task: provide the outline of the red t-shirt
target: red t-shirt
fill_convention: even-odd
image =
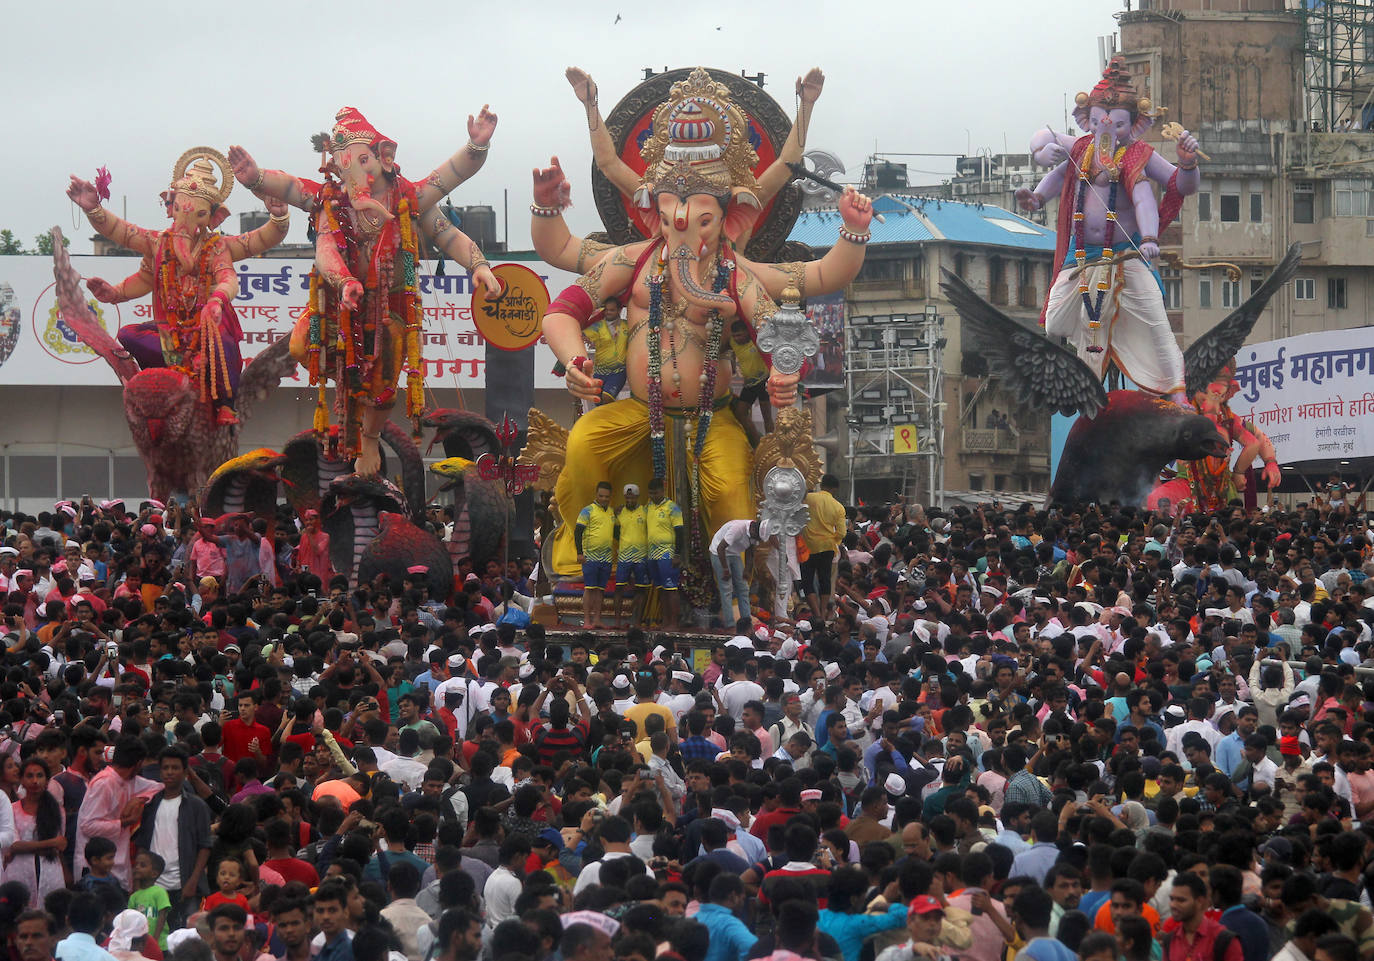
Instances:
[[[254,757],[248,745],[255,737],[258,741],[259,751],[265,756],[270,756],[272,749],[271,738],[272,732],[264,725],[256,723],[250,725],[244,723],[241,719],[235,718],[224,722],[222,726],[222,740],[221,749],[224,756],[234,763],[246,757]]]
[[[263,866],[277,871],[287,882],[294,881],[299,881],[313,888],[319,884],[319,877],[315,868],[307,862],[298,858],[289,857],[264,861]]]

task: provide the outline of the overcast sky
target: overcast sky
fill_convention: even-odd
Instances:
[[[926,0],[871,0],[865,3],[780,2],[635,4],[623,0],[470,2],[243,0],[228,3],[76,2],[57,5],[13,4],[6,10],[7,124],[11,137],[0,179],[0,222],[30,244],[34,235],[57,223],[72,238],[74,252],[90,252],[88,226],[72,229],[73,208],[64,195],[69,173],[91,179],[102,164],[112,172],[113,211],[126,199],[129,219],[151,227],[165,224],[156,201],[178,156],[190,146],[243,144],[263,166],[311,176],[319,164],[308,136],[329,126],[339,106],[354,105],[399,145],[398,161],[407,175],[418,180],[466,141],[466,117],[488,102],[500,118],[487,165],[451,195],[455,205],[490,203],[501,221],[502,190],[509,188],[511,247],[527,249],[531,168],[558,154],[573,185],[572,227],[580,233],[600,226],[589,194],[591,154],[582,110],[562,75],[566,65],[580,65],[597,79],[603,113],[642,79],[642,69],[700,65],[767,74],[766,89],[794,115],[793,79],[815,64],[827,74],[807,145],[836,153],[857,180],[866,156],[877,151],[944,153],[1022,151],[1035,128],[1063,124],[1065,95],[1090,87],[1098,77],[1097,37],[1114,32],[1115,0],[978,0],[937,5]],[[935,183],[952,171],[951,159],[911,158],[913,183]],[[240,187],[227,201],[234,215],[258,203]],[[303,217],[295,214],[289,241],[304,242]]]

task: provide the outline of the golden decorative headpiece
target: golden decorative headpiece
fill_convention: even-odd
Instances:
[[[234,180],[228,160],[223,154],[212,148],[201,146],[186,151],[175,163],[170,191],[174,193],[182,193],[202,199],[214,207],[222,205],[232,191]],[[215,176],[215,166],[219,167],[219,180]]]
[[[719,197],[723,203],[735,195],[757,206],[757,183],[752,172],[759,159],[748,139],[748,120],[731,99],[728,86],[713,80],[704,68],[698,67],[685,79],[671,86],[668,99],[655,110],[650,128],[651,134],[640,151],[647,168],[635,195],[636,206],[649,207],[653,197],[665,192],[681,197],[702,193]]]
[[[1138,96],[1122,57],[1118,55],[1112,57],[1103,72],[1102,78],[1091,92],[1079,92],[1074,99],[1078,110],[1085,111],[1095,105],[1109,111],[1115,109],[1126,109],[1134,115],[1141,114],[1152,117],[1152,102],[1147,98]]]

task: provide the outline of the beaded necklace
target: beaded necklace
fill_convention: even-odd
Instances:
[[[1097,151],[1091,149],[1085,150],[1078,169],[1079,185],[1073,218],[1074,222],[1075,258],[1080,272],[1079,291],[1089,318],[1088,327],[1092,334],[1092,342],[1087,349],[1089,353],[1100,353],[1104,349],[1096,342],[1101,326],[1102,308],[1106,292],[1110,287],[1111,269],[1104,270],[1097,284],[1096,303],[1091,298],[1086,267],[1085,217],[1084,206],[1091,179],[1091,166]],[[1109,236],[1103,245],[1102,256],[1109,269],[1114,254],[1111,243],[1117,222],[1116,213],[1121,163],[1127,150],[1124,146],[1117,149],[1110,163],[1106,165],[1110,180],[1106,217],[1108,224]]]
[[[650,431],[654,477],[666,477],[667,469],[664,412],[661,380],[662,366],[663,290],[666,267],[666,247],[660,250],[649,280],[650,288],[647,343],[649,354],[649,384]],[[717,310],[710,313],[706,350],[699,382],[701,387],[697,411],[697,431],[693,449],[694,457],[700,457],[714,409],[714,389],[724,322]],[[734,262],[723,256],[717,266],[712,291],[719,294],[726,288]],[[680,383],[680,376],[674,371],[675,381]]]

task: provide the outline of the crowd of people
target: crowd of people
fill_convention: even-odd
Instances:
[[[175,505],[65,502],[36,517],[0,512],[0,589],[5,596],[0,726],[0,936],[16,961],[311,961],[801,961],[1374,961],[1371,623],[1374,612],[1370,519],[1342,497],[1247,512],[1242,506],[1165,520],[1133,508],[845,508],[835,550],[809,552],[793,609],[778,617],[771,597],[740,598],[735,628],[712,643],[640,630],[557,633],[500,614],[535,593],[528,564],[458,572],[458,590],[413,570],[404,583],[353,584],[300,561],[322,547],[310,518],[221,535]]]

